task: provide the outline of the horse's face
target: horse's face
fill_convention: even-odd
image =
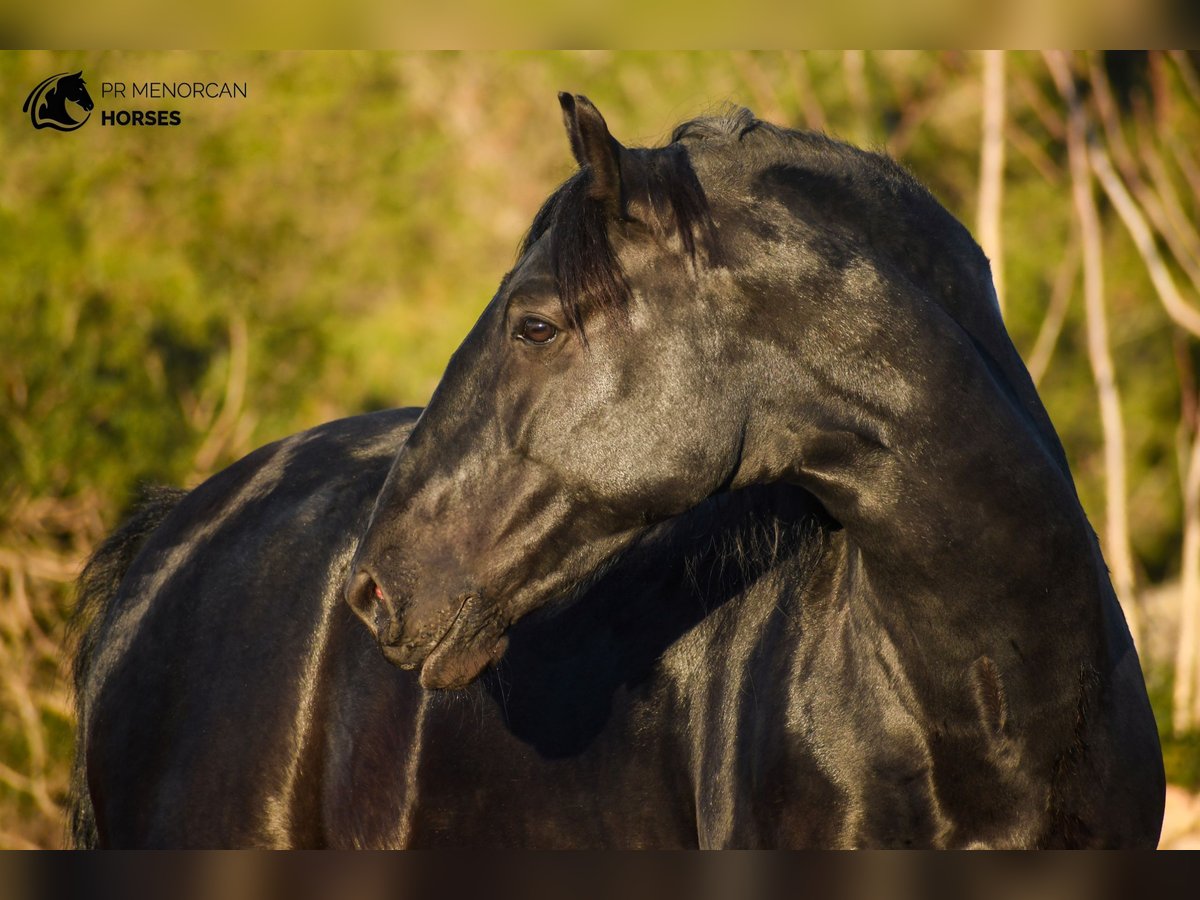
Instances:
[[[555,261],[556,230],[572,226],[562,217],[533,240],[456,354],[406,445],[397,457],[360,547],[347,599],[371,628],[390,660],[404,667],[422,666],[422,683],[429,687],[462,687],[502,653],[507,626],[585,579],[648,525],[685,511],[731,482],[737,467],[748,407],[742,343],[728,338],[742,328],[724,269],[696,264],[677,231],[665,231],[643,221],[609,217],[606,232],[629,292],[621,310],[611,315],[593,309],[582,333],[562,300],[563,264]],[[591,141],[605,125],[592,106],[568,104],[568,122]],[[602,163],[576,151],[592,169],[591,190],[602,177]],[[622,178],[630,179],[639,159],[624,150]]]
[[[93,110],[94,104],[87,90],[82,75],[82,71],[58,81],[55,89],[66,99],[78,104],[86,111]]]

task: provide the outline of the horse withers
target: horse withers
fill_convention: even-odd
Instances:
[[[1154,846],[1161,822],[1164,785],[1158,738],[1135,651],[1057,437],[999,317],[986,260],[963,227],[896,163],[816,134],[779,129],[744,111],[684,123],[661,149],[624,148],[585,97],[559,97],[578,171],[544,203],[511,271],[450,363],[426,410],[347,419],[257,451],[177,502],[153,504],[97,553],[83,597],[97,613],[79,663],[80,731],[75,831],[82,842],[107,845],[562,846]]]

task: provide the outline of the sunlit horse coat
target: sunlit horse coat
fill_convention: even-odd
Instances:
[[[744,112],[684,124],[664,149],[624,149],[584,97],[561,97],[569,136],[581,169],[539,212],[518,262],[454,357],[423,416],[403,410],[339,421],[258,450],[185,496],[160,494],[98,552],[80,586],[93,618],[79,662],[80,733],[73,825],[77,842],[110,846],[1154,846],[1165,789],[1158,741],[1136,654],[1055,433],[999,318],[986,260],[964,229],[895,163],[815,134],[780,130]]]

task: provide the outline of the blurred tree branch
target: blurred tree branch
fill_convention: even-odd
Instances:
[[[1005,77],[1005,50],[991,50],[983,52],[982,125],[977,220],[978,241],[991,262],[992,276],[998,304],[1003,316],[1005,308],[1004,259],[1002,233],[1002,209],[1005,162],[1005,112],[1006,100]]]
[[[823,132],[828,130],[828,121],[824,108],[812,87],[812,81],[806,54],[802,52],[788,51],[785,55],[791,82],[794,84],[805,126],[810,129]]]
[[[1173,728],[1178,736],[1200,726],[1200,669],[1197,652],[1200,642],[1200,434],[1194,427],[1189,430],[1190,444],[1183,475],[1183,504],[1184,514],[1181,571],[1180,623],[1175,662],[1175,676],[1172,700]],[[1174,323],[1194,337],[1200,337],[1200,312],[1184,298],[1159,250],[1154,231],[1147,220],[1154,203],[1140,205],[1122,181],[1103,146],[1096,140],[1089,149],[1090,164],[1138,250],[1163,308]],[[1170,233],[1175,229],[1159,205],[1158,233],[1174,248]],[[1146,200],[1158,200],[1147,190],[1142,191]]]
[[[1073,235],[1071,242],[1056,271],[1049,303],[1028,361],[1027,366],[1035,386],[1039,385],[1047,370],[1058,343],[1075,283],[1078,277],[1080,265],[1080,247],[1077,235]]]
[[[1159,252],[1155,238],[1142,208],[1135,201],[1115,170],[1104,147],[1094,142],[1089,151],[1090,165],[1132,238],[1166,312],[1177,325],[1196,337],[1200,337],[1200,310],[1193,307],[1184,299]]]
[[[1122,185],[1118,189],[1122,196],[1118,210],[1128,224],[1129,211],[1139,207],[1141,211],[1133,214],[1143,221],[1140,230],[1150,233],[1143,223],[1148,219],[1167,243],[1194,283],[1200,286],[1200,239],[1185,215],[1172,209],[1172,201],[1178,206],[1163,165],[1161,155],[1154,143],[1144,138],[1143,129],[1138,127],[1140,156],[1152,174],[1157,169],[1161,177],[1156,179],[1153,187],[1143,178],[1142,169],[1127,143],[1119,121],[1119,116],[1104,69],[1091,54],[1089,65],[1094,100],[1112,156],[1129,190]],[[1112,188],[1122,180],[1114,175],[1109,179],[1107,170],[1103,175],[1097,171],[1111,199],[1113,195]],[[1093,148],[1101,147],[1098,140],[1092,140]],[[1170,197],[1164,195],[1163,190],[1170,192]]]
[[[1082,249],[1084,295],[1086,311],[1088,356],[1094,376],[1104,440],[1106,514],[1105,519],[1105,545],[1117,595],[1124,609],[1135,643],[1141,644],[1142,632],[1135,587],[1134,565],[1128,525],[1126,452],[1124,420],[1111,352],[1104,292],[1104,274],[1101,226],[1093,195],[1091,171],[1088,165],[1086,112],[1077,91],[1069,53],[1061,51],[1046,51],[1044,57],[1067,108],[1066,136],[1073,195]]]
[[[229,347],[225,390],[219,413],[205,434],[194,456],[192,480],[201,478],[212,472],[220,456],[230,449],[238,432],[246,396],[249,354],[249,342],[247,324],[244,316],[236,313],[231,316],[228,326]]]

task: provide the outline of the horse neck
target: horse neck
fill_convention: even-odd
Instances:
[[[741,480],[790,480],[811,492],[844,528],[860,553],[863,572],[878,592],[936,603],[942,628],[958,620],[968,629],[983,609],[1050,604],[1095,608],[1097,595],[1108,590],[1093,539],[1061,455],[1061,448],[1030,385],[1012,387],[1001,366],[944,309],[919,294],[890,288],[886,303],[879,300],[879,279],[868,277],[844,291],[845,298],[819,306],[793,335],[781,335],[763,369],[759,400],[749,426]]]

